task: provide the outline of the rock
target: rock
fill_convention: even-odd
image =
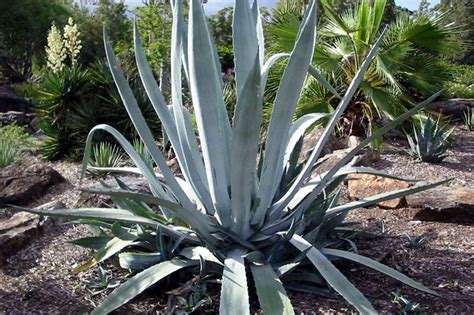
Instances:
[[[52,226],[54,223],[53,219],[48,217],[44,217],[26,212],[18,212],[5,221],[0,222],[0,264],[7,257],[15,253],[27,245],[42,232],[46,231],[48,227]],[[58,209],[67,207],[62,202],[54,201],[42,205],[37,208],[46,209]]]
[[[15,124],[26,127],[26,128],[30,134],[38,130],[35,125],[34,122],[36,115],[32,112],[33,106],[31,102],[20,97],[16,95],[12,88],[5,86],[0,86],[0,125],[6,125]]]
[[[167,159],[166,163],[171,170],[175,176],[179,176],[183,174],[182,173],[178,162],[176,157],[173,158],[168,160]]]
[[[364,138],[352,135],[345,139],[345,144],[346,148],[354,148],[360,144],[364,139]]]
[[[99,207],[104,205],[108,205],[112,204],[110,197],[102,195],[92,194],[87,192],[81,191],[79,198],[74,207]],[[126,176],[118,178],[123,182],[132,190],[142,193],[151,194],[150,189],[146,180],[141,177]],[[118,185],[115,179],[109,179],[103,182],[110,187],[118,188]],[[96,184],[83,189],[102,189],[103,187],[101,183]]]
[[[415,208],[419,208],[441,212],[445,211],[462,210],[468,212],[474,210],[474,188],[459,186],[441,186],[406,197],[409,206]]]
[[[27,113],[32,111],[33,105],[29,101],[17,96],[15,92],[10,88],[6,86],[0,86],[0,112],[6,112],[13,111]]]
[[[13,111],[9,111],[4,113],[0,112],[0,125],[6,125],[17,124],[15,125],[26,127],[26,130],[31,134],[39,130],[39,126],[37,121],[35,121],[36,116],[32,113],[28,113]]]
[[[331,153],[326,155],[320,159],[320,163],[312,172],[312,177],[316,176],[328,171],[332,168],[351,151],[351,148],[346,149],[336,150]],[[367,166],[373,159],[373,152],[369,147],[359,152],[359,154],[354,157],[347,165],[352,166]]]
[[[370,196],[387,192],[400,189],[405,189],[409,187],[409,184],[403,181],[385,178],[384,177],[366,174],[353,174],[348,182],[348,188],[349,198],[355,200],[363,199]],[[381,202],[377,204],[379,207],[387,209],[394,209],[406,206],[407,202],[405,198],[397,198],[395,199]]]
[[[311,154],[319,139],[322,135],[325,129],[321,128],[316,128],[307,135],[304,139],[300,157],[299,162],[303,162],[309,158]],[[322,156],[327,155],[332,153],[336,150],[343,149],[344,145],[335,137],[331,135],[325,146],[323,147]]]
[[[14,165],[0,169],[0,204],[26,205],[30,202],[42,196],[48,188],[65,180],[56,170],[44,164],[35,164],[23,169]]]
[[[456,120],[462,121],[464,113],[468,108],[474,108],[474,99],[450,99],[450,100],[432,103],[428,105],[428,108],[450,117]]]

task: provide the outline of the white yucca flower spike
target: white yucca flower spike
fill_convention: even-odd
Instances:
[[[48,34],[46,50],[47,58],[47,66],[55,73],[61,71],[64,67],[64,62],[67,56],[63,42],[62,36],[60,32],[54,23],[53,23],[50,30]]]
[[[81,41],[79,38],[80,34],[77,27],[72,18],[70,17],[67,24],[64,28],[64,46],[67,51],[67,55],[69,56],[72,66],[73,65],[77,64],[77,60],[81,49],[82,48]]]

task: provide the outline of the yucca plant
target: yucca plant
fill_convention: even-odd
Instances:
[[[343,259],[363,264],[415,288],[433,294],[437,293],[404,275],[376,261],[356,254],[344,239],[352,230],[342,222],[350,210],[375,204],[381,201],[425,190],[442,183],[422,184],[340,205],[338,201],[340,185],[349,174],[365,173],[394,177],[377,170],[350,166],[351,160],[369,143],[406,119],[435,98],[437,94],[382,127],[356,147],[327,172],[312,174],[320,159],[323,147],[350,101],[377,51],[381,38],[375,43],[334,113],[306,115],[293,122],[292,118],[302,90],[315,46],[316,1],[311,1],[301,24],[298,37],[281,80],[264,144],[260,146],[263,95],[268,74],[276,58],[264,59],[264,43],[258,1],[236,0],[233,26],[236,84],[236,104],[232,123],[228,120],[223,94],[223,85],[217,53],[209,32],[201,0],[190,0],[187,29],[181,0],[174,0],[171,56],[172,104],[168,107],[147,63],[136,26],[134,35],[136,59],[142,82],[168,136],[184,177],[175,177],[168,166],[148,127],[115,57],[112,47],[106,37],[106,51],[109,64],[120,94],[138,134],[160,170],[156,175],[129,142],[115,129],[107,125],[97,125],[88,136],[83,165],[83,175],[88,163],[93,137],[97,131],[106,131],[112,135],[138,167],[108,169],[142,175],[149,185],[151,194],[138,193],[117,178],[118,186],[86,191],[111,196],[117,208],[98,209],[42,210],[34,209],[29,212],[79,219],[76,223],[99,225],[107,234],[75,242],[98,250],[92,259],[75,271],[82,271],[117,254],[121,267],[138,272],[108,296],[93,313],[104,314],[116,309],[159,281],[175,273],[188,271],[220,276],[221,280],[220,314],[249,314],[249,278],[253,278],[260,305],[265,314],[294,314],[286,289],[310,290],[326,295],[337,292],[362,313],[377,313],[370,302],[335,266],[332,261]],[[302,138],[307,128],[322,119],[329,119],[326,129],[306,162],[301,165],[298,161]],[[199,148],[188,111],[182,101],[182,72],[190,87],[200,142]]]
[[[407,139],[409,143],[409,152],[412,157],[418,161],[435,163],[440,162],[446,157],[445,153],[450,145],[450,137],[455,127],[450,128],[448,124],[441,121],[441,115],[436,120],[431,113],[425,118],[421,118],[413,123],[413,135],[406,133]]]
[[[464,113],[463,118],[465,126],[469,131],[473,131],[474,129],[474,109],[470,108],[468,108]]]
[[[90,167],[89,171],[93,174],[100,177],[106,176],[110,172],[106,170],[102,170],[102,168],[113,168],[118,167],[123,155],[120,148],[117,146],[107,142],[100,142],[92,147],[92,157],[89,162]]]

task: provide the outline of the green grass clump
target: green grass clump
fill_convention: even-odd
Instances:
[[[29,135],[24,128],[16,125],[7,125],[0,127],[0,168],[8,166],[20,160],[30,141],[28,139]]]

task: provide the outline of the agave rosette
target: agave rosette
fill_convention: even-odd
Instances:
[[[335,111],[331,115],[312,113],[293,121],[294,113],[308,73],[318,76],[310,66],[315,44],[316,14],[316,0],[309,4],[292,53],[265,57],[263,33],[258,1],[236,0],[233,27],[236,86],[236,105],[231,124],[225,107],[219,61],[207,24],[201,0],[190,0],[188,21],[183,16],[182,0],[174,0],[171,56],[172,103],[167,104],[149,67],[135,26],[135,49],[137,65],[145,88],[176,155],[183,177],[176,177],[168,166],[150,131],[121,70],[109,42],[105,40],[108,61],[123,102],[142,141],[161,173],[156,174],[128,140],[112,127],[105,125],[96,126],[89,134],[83,167],[85,171],[94,132],[101,130],[111,134],[135,163],[135,168],[116,168],[108,170],[143,175],[150,188],[150,194],[138,193],[119,180],[117,186],[87,191],[111,196],[117,208],[97,209],[50,210],[46,214],[77,218],[76,223],[92,224],[112,232],[100,243],[98,238],[75,241],[81,245],[100,248],[91,260],[76,271],[80,271],[117,254],[123,268],[141,270],[108,296],[94,313],[107,313],[119,307],[152,285],[178,271],[205,265],[221,274],[220,314],[249,314],[248,278],[253,277],[260,305],[265,314],[294,314],[286,289],[307,290],[324,294],[338,293],[362,313],[375,313],[373,306],[363,295],[331,262],[335,259],[345,259],[363,264],[429,294],[434,292],[391,268],[356,253],[350,243],[342,239],[351,230],[342,223],[346,215],[351,210],[431,188],[441,183],[420,184],[410,188],[377,195],[342,205],[338,204],[339,186],[350,174],[363,173],[394,177],[369,168],[350,166],[351,160],[369,143],[405,120],[437,96],[432,97],[383,127],[356,147],[328,171],[314,176],[312,172],[321,159],[322,149],[356,90],[378,49],[381,39],[374,45]],[[273,64],[281,57],[288,57],[288,63],[281,79],[264,145],[260,145],[263,97],[268,74]],[[326,128],[307,161],[299,163],[298,159],[305,130],[323,119],[329,119]],[[188,110],[184,107],[181,94],[183,80],[187,81],[191,92],[200,143],[199,147]]]
[[[442,122],[440,115],[436,120],[431,113],[425,118],[421,118],[413,123],[413,134],[411,135],[407,133],[406,134],[409,145],[409,154],[418,161],[423,162],[433,162],[431,163],[441,162],[446,156],[446,152],[450,145],[450,138],[455,127],[449,127],[447,123]]]

